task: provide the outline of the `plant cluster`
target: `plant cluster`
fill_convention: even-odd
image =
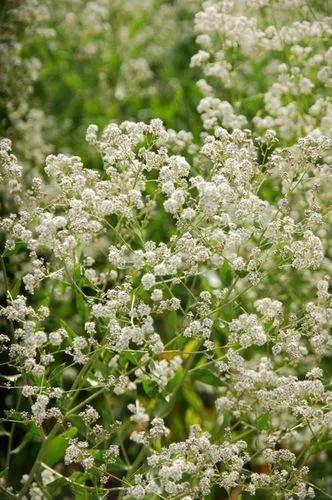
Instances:
[[[0,40],[0,58],[6,62],[0,85],[9,138],[0,140],[2,299],[0,309],[1,376],[4,404],[0,438],[5,452],[1,454],[0,498],[27,500],[82,499],[289,499],[332,498],[331,276],[332,56],[332,9],[318,0],[247,0],[107,1],[28,0],[1,7],[8,31]],[[66,84],[76,89],[84,117],[78,121],[76,107],[58,106]],[[76,142],[87,120],[86,143],[74,157]],[[67,68],[59,81],[52,80],[57,61]],[[22,71],[14,82],[11,57]],[[68,70],[71,50],[76,50],[74,69]],[[176,93],[182,85],[189,95]],[[51,81],[52,96],[46,92]]]

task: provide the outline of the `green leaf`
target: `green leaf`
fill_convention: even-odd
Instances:
[[[180,381],[183,376],[183,369],[181,368],[176,371],[175,375],[171,378],[167,384],[166,389],[168,393],[173,391]]]
[[[21,283],[21,279],[17,278],[15,281],[14,285],[11,287],[10,292],[11,295],[14,300],[20,292]]]
[[[74,281],[78,283],[80,280],[82,275],[81,270],[81,266],[80,264],[76,264],[73,270],[73,277]]]
[[[134,365],[137,366],[139,363],[139,358],[137,354],[136,353],[126,352],[125,355],[130,362]]]
[[[68,482],[67,478],[63,477],[57,477],[52,482],[47,484],[47,488],[48,492],[52,495],[52,498],[56,498],[60,494],[61,494],[62,489],[68,484]]]
[[[182,415],[182,413],[174,411],[170,420],[169,418],[169,424],[168,424],[170,428],[172,437],[175,441],[181,441],[186,431],[184,425]]]
[[[77,311],[79,314],[81,318],[81,319],[85,321],[87,318],[87,311],[86,304],[82,296],[77,293],[76,296],[76,303]]]
[[[28,434],[33,437],[37,437],[39,438],[43,437],[43,435],[42,431],[36,424],[32,423],[31,423],[28,428]]]
[[[175,312],[177,311],[169,311],[167,315],[167,327],[168,331],[172,333],[176,332],[177,327],[178,323],[178,314]]]
[[[93,477],[89,473],[75,472],[68,478],[76,484],[70,483],[70,487],[75,496],[75,500],[98,500],[102,497],[98,493],[97,488],[95,493],[91,488],[86,488],[86,481],[88,480],[93,481]]]
[[[66,330],[66,331],[70,340],[73,341],[76,336],[75,332],[74,331],[65,321],[61,320],[60,321],[61,326]]]
[[[233,271],[231,266],[228,261],[224,260],[224,261],[219,271],[220,278],[222,282],[222,283],[225,287],[229,287],[231,284],[233,280]]]
[[[82,89],[82,85],[83,83],[79,77],[75,72],[65,72],[63,76],[64,81],[72,91],[78,91]]]
[[[203,404],[201,400],[193,390],[184,386],[183,385],[182,390],[183,395],[190,406],[191,408],[197,412],[200,412],[203,408]]]
[[[86,433],[86,425],[83,421],[82,418],[77,415],[72,415],[69,417],[70,421],[75,428],[77,428],[78,432],[82,434]]]
[[[217,386],[223,386],[224,384],[223,380],[215,375],[210,371],[206,369],[200,368],[194,370],[191,374],[192,378],[208,385]]]
[[[72,487],[72,489],[75,494],[75,500],[100,500],[101,496],[96,492],[91,491],[90,489],[88,490],[83,486],[81,491],[78,491],[78,488]]]
[[[330,440],[323,442],[319,442],[313,446],[312,444],[312,454],[318,453],[324,451],[331,450],[332,448],[332,440]],[[316,439],[315,437],[314,439]]]
[[[187,428],[189,429],[192,425],[201,423],[200,422],[200,419],[198,415],[195,413],[194,409],[189,407],[186,411],[185,414],[185,423]]]
[[[269,415],[266,413],[267,414],[263,414],[257,419],[256,424],[257,429],[262,430],[267,428],[268,426],[269,419]]]
[[[152,399],[158,397],[158,388],[157,384],[149,379],[143,379],[142,383],[143,389],[147,396]]]
[[[177,400],[177,394],[175,394],[175,396],[171,397],[169,401],[165,403],[165,401],[159,403],[156,408],[156,413],[159,417],[164,418],[165,418],[170,414],[174,407]]]
[[[119,359],[119,363],[122,368],[125,367],[128,362],[132,363],[135,367],[136,366],[139,364],[139,360],[137,355],[136,353],[128,352],[123,352],[122,354],[121,352]]]
[[[74,482],[83,486],[85,485],[86,480],[88,476],[88,474],[83,472],[76,471],[69,476],[69,480],[73,481]]]
[[[68,440],[62,436],[56,436],[50,443],[44,457],[44,461],[47,465],[51,465],[50,466],[55,464],[63,458],[66,449],[68,444]]]
[[[247,277],[246,276],[250,273],[246,270],[241,270],[236,272],[237,276],[239,276],[241,278]]]
[[[26,247],[26,244],[23,242],[18,242],[13,249],[5,249],[3,253],[3,257],[5,257],[13,255],[20,252],[20,251]]]
[[[69,439],[75,437],[77,434],[77,427],[71,427],[68,431],[52,439],[48,446],[47,450],[44,456],[44,462],[48,465],[52,466],[62,459],[68,446]]]

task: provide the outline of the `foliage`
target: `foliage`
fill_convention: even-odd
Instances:
[[[9,0],[1,5],[0,59],[3,69],[0,80],[1,135],[0,147],[1,253],[0,355],[3,408],[0,425],[1,455],[0,498],[39,499],[241,499],[332,498],[331,296],[329,278],[331,267],[331,226],[332,22],[327,2],[304,0],[139,0],[23,0]]]

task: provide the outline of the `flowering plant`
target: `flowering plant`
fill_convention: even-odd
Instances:
[[[332,498],[331,469],[332,396],[330,378],[332,308],[328,282],[331,268],[331,101],[328,90],[331,85],[329,38],[332,25],[324,6],[300,0],[265,0],[245,1],[211,0],[204,2],[192,23],[199,47],[189,63],[203,72],[198,84],[203,94],[197,105],[202,118],[200,132],[168,128],[161,119],[113,121],[100,131],[96,123],[87,127],[86,140],[91,152],[85,157],[73,156],[70,136],[65,153],[48,155],[41,169],[26,154],[23,161],[13,153],[10,139],[0,141],[2,221],[3,243],[1,253],[3,295],[0,338],[5,406],[1,427],[5,450],[0,481],[1,498],[36,499],[67,498],[171,499],[268,498]],[[107,31],[106,23],[97,32],[88,24],[81,37],[97,36],[98,45]],[[106,17],[107,1],[87,2],[96,16]],[[179,1],[171,24],[182,21]],[[257,67],[266,72],[266,77],[257,74]],[[69,9],[66,1],[60,2],[61,9]]]

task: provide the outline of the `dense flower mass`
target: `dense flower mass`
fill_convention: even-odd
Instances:
[[[0,342],[2,403],[0,498],[31,500],[56,499],[268,499],[332,498],[331,288],[332,82],[332,10],[325,2],[306,0],[167,0],[11,1],[0,7],[6,29],[0,38],[2,134],[0,142],[1,262]]]

